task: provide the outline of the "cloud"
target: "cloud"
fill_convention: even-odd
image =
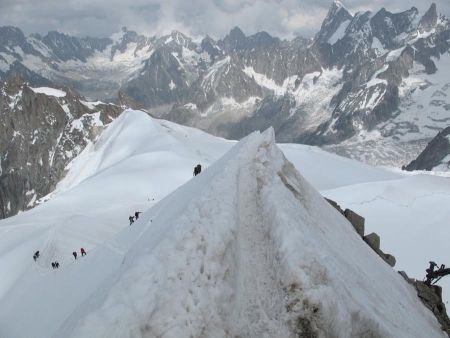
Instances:
[[[211,35],[215,37],[223,37],[233,26],[239,26],[247,35],[263,30],[280,37],[291,37],[295,35],[312,36],[319,28],[332,0],[190,0],[135,0],[131,1],[115,0],[0,0],[0,22],[4,25],[11,25],[19,27],[27,33],[37,33],[44,34],[48,31],[55,30],[79,36],[109,36],[125,25],[147,35],[162,35],[174,29],[198,36]],[[352,12],[367,10],[376,11],[383,7],[393,11],[403,11],[414,5],[423,13],[431,5],[431,1],[412,0],[407,3],[403,0],[342,0],[346,7]],[[437,0],[436,3],[440,12],[450,17],[450,0]]]

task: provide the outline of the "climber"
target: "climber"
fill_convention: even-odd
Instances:
[[[39,251],[36,251],[33,256],[34,261],[36,261],[40,254]]]
[[[132,225],[134,221],[134,217],[133,216],[129,216],[130,225]]]
[[[135,219],[138,220],[140,212],[141,214],[142,212],[137,211],[133,214],[135,215]]]
[[[437,282],[443,277],[450,274],[450,268],[445,268],[444,264],[441,265],[438,270],[434,270],[434,269],[439,266],[435,263],[436,262],[430,261],[430,267],[425,271],[427,272],[426,276],[426,280],[425,284],[429,286],[431,286],[431,284],[435,284]]]
[[[85,256],[86,254],[85,250],[83,249],[85,248],[81,248],[80,251],[82,256]]]
[[[55,261],[55,266],[58,270],[59,266],[59,262]]]
[[[194,176],[196,176],[201,173],[201,166],[199,163],[194,169]]]
[[[53,269],[57,268],[56,267],[56,266],[55,262],[52,262],[51,264]]]
[[[77,257],[77,252],[75,251],[72,253],[76,261]]]

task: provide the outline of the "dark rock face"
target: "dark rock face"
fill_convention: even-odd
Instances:
[[[81,102],[83,98],[68,88],[64,89],[65,96],[59,97],[37,93],[19,78],[14,78],[0,86],[0,214],[2,218],[11,216],[20,211],[34,206],[37,200],[51,192],[64,175],[67,164],[84,149],[88,142],[94,141],[97,136],[104,127],[108,123],[121,112],[123,108],[113,105],[98,105],[91,109]]]
[[[378,234],[374,233],[367,234],[369,235],[364,236],[364,240],[374,251],[378,251],[380,248],[380,238]]]
[[[371,24],[373,35],[381,41],[383,45],[391,49],[401,47],[401,41],[396,39],[400,32],[410,32],[413,28],[412,23],[419,14],[417,8],[413,7],[411,9],[401,13],[394,14],[385,10],[383,7],[371,20]]]
[[[166,49],[161,49],[152,54],[151,58],[147,61],[140,76],[128,82],[124,90],[130,97],[137,101],[142,102],[145,106],[150,107],[177,102],[188,88],[186,83],[187,79],[187,74],[179,71],[180,66],[176,58],[172,55],[170,50]]]
[[[364,226],[365,220],[364,218],[353,211],[349,209],[344,210],[344,216],[348,219],[355,229],[360,236],[363,237],[364,235]]]
[[[88,37],[80,39],[55,31],[52,31],[42,38],[42,42],[50,49],[56,58],[62,61],[75,60],[80,60],[86,63],[86,58],[93,55],[97,51],[104,51],[108,45],[112,43],[111,39],[107,38],[94,38]]]
[[[445,305],[442,300],[442,288],[437,285],[427,285],[425,282],[409,278],[405,271],[399,271],[399,274],[410,284],[416,289],[418,297],[420,298],[422,302],[434,315],[438,321],[441,325],[442,330],[450,337],[450,319],[447,314]]]
[[[344,22],[349,21],[353,19],[352,15],[338,2],[334,1],[331,6],[321,26],[321,28],[316,38],[318,41],[326,43]]]
[[[423,16],[420,21],[419,28],[421,32],[424,32],[429,31],[435,27],[437,23],[438,17],[437,8],[435,3],[432,3],[430,7],[426,13]]]
[[[28,83],[32,86],[38,86],[36,87],[45,86],[54,86],[54,84],[47,79],[32,71],[25,67],[19,62],[14,62],[11,66],[7,73],[5,74],[5,78],[9,79],[18,77],[21,78],[26,78]]]
[[[37,55],[39,54],[30,43],[29,43],[21,30],[15,27],[8,26],[0,27],[0,52],[11,53],[18,59],[16,60],[22,61],[22,56],[15,51],[14,52],[14,47],[20,47],[24,53],[33,55]]]
[[[409,171],[418,170],[431,170],[436,167],[440,165],[442,166],[441,170],[450,169],[450,160],[444,163],[444,159],[450,154],[450,127],[448,127],[443,130],[437,134],[437,136],[430,141],[430,142],[419,156],[404,168]]]

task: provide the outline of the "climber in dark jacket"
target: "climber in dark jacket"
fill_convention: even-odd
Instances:
[[[141,213],[143,212],[136,211],[135,214],[135,219],[138,220],[139,216],[140,212]]]
[[[36,261],[40,254],[39,251],[36,251],[34,255],[33,256],[34,261]]]
[[[194,176],[196,176],[201,173],[201,166],[199,163],[194,169]]]
[[[83,247],[82,249],[81,247],[80,251],[82,256],[86,255],[86,253]]]
[[[77,257],[77,252],[75,251],[72,253],[76,261]]]
[[[129,216],[130,225],[132,225],[134,221],[134,217],[133,216]]]

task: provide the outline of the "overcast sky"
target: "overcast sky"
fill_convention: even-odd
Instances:
[[[317,31],[333,0],[0,0],[0,25],[11,25],[19,27],[27,34],[34,32],[44,34],[51,29],[79,36],[109,36],[124,26],[147,35],[159,35],[167,33],[174,29],[196,36],[210,35],[214,37],[223,37],[233,26],[239,26],[247,35],[263,30],[280,37],[290,37],[297,35],[311,36]],[[343,0],[343,4],[353,13],[363,10],[379,10],[382,6],[392,11],[403,11],[414,5],[423,13],[434,1],[422,0]],[[450,18],[450,0],[436,0],[438,10]]]

